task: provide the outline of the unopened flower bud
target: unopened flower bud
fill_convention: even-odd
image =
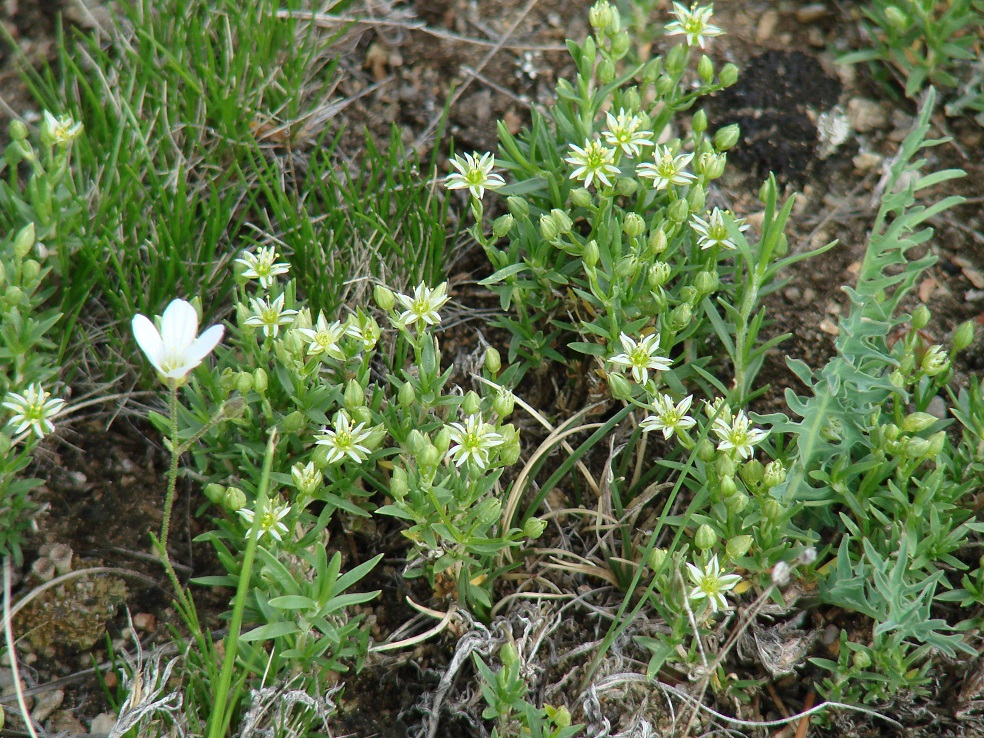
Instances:
[[[372,412],[365,405],[354,408],[352,411],[352,419],[355,424],[364,424],[367,426],[371,424],[373,420]]]
[[[608,374],[608,383],[613,397],[617,400],[626,400],[630,398],[632,394],[632,387],[626,378],[622,375],[618,373],[613,372]]]
[[[608,85],[614,80],[616,73],[616,69],[612,60],[604,58],[598,66],[597,71],[598,80],[604,85]]]
[[[907,433],[918,433],[928,428],[937,422],[937,418],[929,413],[921,412],[913,412],[906,416],[903,421],[902,430]]]
[[[763,482],[765,467],[761,462],[754,458],[742,464],[739,470],[739,474],[743,481],[750,487],[756,487]]]
[[[664,285],[670,279],[672,269],[668,263],[660,261],[655,263],[649,268],[647,276],[647,285],[653,290]]]
[[[718,130],[715,134],[714,139],[714,146],[719,151],[727,151],[734,147],[737,143],[740,136],[740,127],[736,124],[732,124]]]
[[[667,217],[671,222],[681,224],[687,221],[689,217],[690,211],[689,205],[686,199],[679,199],[671,203],[667,209]]]
[[[417,455],[417,462],[421,468],[427,469],[434,467],[440,462],[442,455],[436,447],[430,443],[425,443],[421,451]]]
[[[517,462],[521,453],[521,446],[517,435],[512,442],[505,442],[499,449],[499,457],[500,461],[503,466],[511,466]]]
[[[765,486],[770,489],[779,485],[785,481],[787,472],[781,461],[771,461],[765,468],[763,479]]]
[[[592,239],[585,244],[582,259],[585,265],[589,267],[594,267],[598,262],[600,257],[600,253],[598,245],[596,241]]]
[[[18,259],[24,259],[30,253],[34,246],[36,238],[35,224],[31,222],[19,230],[14,239],[13,246],[14,251]]]
[[[751,535],[738,535],[729,539],[726,545],[726,553],[729,559],[733,561],[747,554],[751,547],[754,539]]]
[[[872,661],[871,657],[867,650],[857,650],[852,653],[851,659],[852,665],[855,669],[860,670],[866,669],[871,666]]]
[[[642,235],[645,231],[646,227],[645,220],[637,213],[631,212],[626,215],[622,225],[623,234],[631,238],[635,238]]]
[[[719,492],[722,498],[727,498],[737,494],[738,490],[736,483],[733,477],[728,476],[720,479],[718,486]]]
[[[551,214],[545,214],[540,217],[539,224],[539,228],[540,234],[545,241],[552,242],[558,238],[559,232],[556,221]]]
[[[245,507],[247,503],[247,499],[244,491],[238,487],[230,486],[225,489],[223,503],[229,510],[235,512]]]
[[[641,97],[636,86],[632,86],[625,91],[623,95],[623,100],[625,108],[630,111],[634,112],[639,110],[642,104]]]
[[[695,168],[698,172],[702,173],[707,180],[712,180],[721,177],[725,170],[727,158],[726,154],[722,153],[705,153],[700,156]]]
[[[499,391],[493,401],[492,408],[495,413],[501,418],[505,418],[512,414],[515,404],[515,398],[512,392],[502,387]]]
[[[736,463],[730,454],[722,454],[717,459],[715,463],[715,468],[719,477],[720,478],[733,477],[737,471],[737,467]]]
[[[220,415],[222,419],[229,420],[236,420],[240,418],[245,414],[246,406],[246,400],[240,395],[236,395],[224,401],[220,407]]]
[[[589,11],[589,22],[593,29],[600,34],[604,34],[611,24],[614,11],[608,0],[599,0]]]
[[[24,294],[22,289],[16,285],[12,285],[7,288],[4,300],[8,306],[13,307],[20,305],[24,298]]]
[[[708,463],[714,460],[716,454],[716,450],[713,442],[705,438],[698,443],[697,448],[697,457],[703,462]]]
[[[215,483],[211,483],[205,486],[204,493],[206,498],[215,504],[223,504],[225,497],[225,486]]]
[[[718,541],[718,537],[713,528],[706,524],[701,524],[697,530],[694,539],[694,543],[698,550],[703,551],[707,551],[715,547]]]
[[[693,184],[688,192],[686,200],[689,207],[690,212],[699,212],[703,210],[706,200],[706,195],[703,187],[699,184]]]
[[[9,124],[8,131],[10,138],[14,141],[24,141],[28,138],[29,134],[27,126],[20,120],[14,120]]]
[[[393,498],[397,500],[401,500],[409,493],[409,487],[407,475],[405,471],[402,467],[394,467],[390,483],[390,493]]]
[[[261,367],[257,367],[253,372],[253,387],[257,392],[261,394],[265,393],[268,387],[269,379],[266,370]]]
[[[493,347],[489,346],[485,351],[483,364],[486,370],[493,375],[497,375],[501,368],[501,357],[499,351]]]
[[[611,54],[616,59],[621,59],[627,54],[631,46],[631,37],[627,31],[620,31],[612,37],[611,50]]]
[[[773,566],[771,574],[772,583],[776,586],[781,587],[785,586],[789,582],[791,571],[790,565],[784,561],[779,561]]]
[[[517,218],[529,217],[529,205],[525,199],[517,196],[509,196],[507,199],[507,205],[509,212]]]
[[[617,179],[615,187],[617,195],[624,197],[630,197],[638,190],[638,183],[636,179],[623,177]]]
[[[714,74],[714,66],[712,61],[705,53],[698,62],[697,71],[698,75],[705,84],[709,84],[713,80]]]
[[[766,519],[772,522],[778,521],[783,515],[783,508],[780,502],[772,497],[768,497],[760,502],[762,513]]]
[[[572,190],[570,194],[572,204],[576,207],[584,208],[590,206],[592,203],[592,196],[589,190],[582,187]]]
[[[676,331],[680,331],[689,326],[693,317],[692,307],[687,303],[683,303],[675,308],[671,313],[669,319],[669,323],[671,328]]]
[[[416,429],[411,430],[407,437],[406,446],[410,453],[415,455],[420,453],[429,440],[422,432],[415,428]]]
[[[481,399],[475,391],[470,391],[465,394],[461,406],[463,412],[468,415],[477,415],[481,410]]]
[[[929,438],[929,447],[926,453],[926,458],[936,458],[942,453],[946,440],[946,435],[945,431],[938,431]]]
[[[450,430],[447,426],[443,426],[436,434],[433,441],[434,445],[442,455],[445,455],[449,450],[452,439]]]
[[[749,502],[749,496],[743,492],[740,491],[724,500],[725,506],[728,512],[729,516],[734,517],[740,515],[745,509]]]
[[[668,244],[665,232],[661,229],[655,229],[650,234],[648,241],[648,246],[651,253],[657,256],[666,250]]]
[[[966,321],[959,326],[954,333],[952,341],[954,351],[960,352],[970,346],[974,339],[974,335],[975,329],[973,321]]]
[[[693,285],[699,295],[707,295],[716,291],[719,286],[719,279],[716,272],[702,271],[695,276]]]
[[[23,281],[26,286],[32,287],[37,283],[41,270],[40,264],[35,259],[27,259],[23,262],[22,269],[22,275]]]
[[[912,327],[916,330],[921,330],[928,324],[931,318],[931,314],[929,310],[925,305],[921,304],[912,312],[911,319]]]
[[[618,261],[615,266],[615,274],[617,278],[625,279],[633,277],[638,270],[638,260],[631,255],[623,258]]]
[[[661,74],[656,78],[655,87],[657,94],[660,98],[666,98],[671,95],[676,85],[673,79],[667,74]]]
[[[284,417],[281,424],[285,434],[298,434],[306,428],[308,424],[308,419],[306,415],[299,410],[295,410]]]
[[[401,407],[408,408],[416,403],[416,396],[414,388],[409,382],[405,382],[400,388],[398,392],[398,401]]]
[[[493,221],[492,229],[493,235],[496,239],[500,239],[506,237],[512,229],[515,222],[514,216],[510,213],[506,213]]]
[[[734,63],[726,63],[721,69],[718,76],[720,84],[725,87],[729,87],[735,84],[738,79],[738,69]]]
[[[667,550],[660,548],[654,548],[650,553],[648,561],[649,566],[653,571],[657,571],[661,568],[667,557]]]
[[[672,77],[679,77],[683,72],[687,62],[688,50],[687,46],[680,44],[675,46],[666,54],[664,63],[667,71]]]
[[[374,300],[379,308],[387,312],[393,310],[395,305],[395,296],[393,292],[383,285],[379,284],[374,286],[373,292]]]
[[[364,404],[365,400],[365,393],[360,383],[356,379],[351,379],[347,384],[343,396],[343,405],[347,410],[352,411]]]
[[[547,524],[546,521],[536,517],[530,517],[525,522],[523,528],[523,532],[526,537],[534,540],[539,538],[545,530]]]
[[[708,123],[706,111],[700,108],[694,115],[692,119],[691,126],[692,129],[695,134],[702,134],[707,128]]]
[[[889,25],[897,32],[901,32],[905,30],[909,24],[909,18],[904,11],[894,5],[889,5],[884,10],[885,17]]]
[[[474,516],[480,526],[492,526],[497,522],[501,514],[501,503],[499,499],[492,497],[487,497],[480,502],[476,507],[474,511]]]

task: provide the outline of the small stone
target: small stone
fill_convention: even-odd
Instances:
[[[57,689],[46,692],[44,692],[39,696],[31,713],[31,717],[35,722],[40,723],[44,722],[57,708],[61,706],[65,696],[62,690]]]
[[[825,318],[819,322],[819,329],[828,335],[837,336],[839,332],[838,326],[830,320]]]
[[[857,173],[863,175],[881,168],[884,157],[872,152],[861,152],[852,158],[852,162]]]
[[[888,116],[884,108],[877,101],[861,97],[854,97],[847,103],[847,118],[852,129],[859,132],[868,132],[886,127],[888,123]]]
[[[138,613],[133,616],[133,624],[136,629],[143,632],[153,632],[156,628],[156,619],[154,615],[149,613]]]
[[[824,3],[817,2],[807,4],[796,10],[795,17],[798,22],[804,24],[808,24],[813,23],[827,16],[829,11]]]
[[[771,38],[777,26],[779,19],[779,15],[777,11],[773,9],[769,9],[762,14],[756,32],[756,42],[761,43]]]
[[[111,713],[101,713],[92,720],[88,733],[95,734],[109,734],[112,729],[116,726],[117,718],[115,714]]]
[[[927,413],[939,419],[945,419],[947,415],[947,407],[945,402],[940,396],[936,395],[930,401],[926,409]]]
[[[784,290],[783,294],[786,299],[793,303],[798,303],[802,296],[802,292],[799,288],[794,286],[791,286]]]
[[[49,727],[49,733],[67,733],[73,735],[86,735],[87,731],[84,725],[69,711],[63,710],[57,712],[52,716]]]
[[[803,290],[803,300],[804,304],[812,304],[816,298],[816,293],[814,289],[808,287]]]
[[[839,642],[840,628],[832,623],[826,626],[823,632],[822,641],[825,646],[831,646]]]

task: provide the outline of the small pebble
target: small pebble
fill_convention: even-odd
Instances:
[[[153,632],[156,628],[156,619],[154,615],[149,613],[138,613],[133,616],[133,623],[135,628],[140,631],[147,632]]]
[[[828,335],[837,336],[839,332],[839,328],[835,323],[825,317],[819,324],[819,329]]]
[[[762,14],[756,32],[756,42],[761,43],[771,38],[776,28],[779,19],[779,15],[777,11],[773,9],[769,9]]]
[[[44,722],[57,708],[61,706],[65,696],[63,691],[57,689],[42,693],[39,696],[31,713],[31,717],[35,722],[40,723]]]
[[[825,646],[831,646],[839,641],[840,633],[840,628],[832,623],[825,627],[822,637],[822,641]]]
[[[926,408],[926,412],[939,419],[945,419],[947,415],[947,406],[943,399],[938,395],[933,397]]]
[[[861,152],[852,158],[852,162],[857,173],[862,175],[876,170],[880,168],[884,158],[876,153],[868,152]]]
[[[69,711],[65,710],[57,711],[52,717],[49,727],[49,733],[66,733],[72,735],[86,735],[87,731],[84,725]]]
[[[804,24],[814,23],[828,15],[829,11],[824,3],[817,2],[815,3],[809,3],[799,8],[795,13],[795,17],[798,22]]]
[[[877,101],[861,97],[854,97],[847,103],[847,118],[852,129],[859,132],[868,132],[886,127],[888,123],[888,116],[884,108]]]
[[[802,296],[801,290],[798,287],[792,286],[785,289],[783,293],[785,298],[791,302],[795,303],[799,302]]]
[[[816,298],[816,291],[808,287],[803,290],[803,294],[802,296],[804,304],[812,304]]]
[[[116,726],[117,718],[113,713],[101,713],[92,720],[90,725],[89,732],[93,734],[108,734]]]

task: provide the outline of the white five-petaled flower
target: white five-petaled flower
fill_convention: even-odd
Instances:
[[[446,293],[447,284],[446,282],[433,289],[428,288],[424,283],[419,284],[415,289],[413,297],[397,293],[396,297],[405,308],[398,319],[405,327],[418,321],[426,325],[435,325],[441,323],[441,318],[438,312],[446,303],[449,299]]]
[[[159,331],[147,317],[139,314],[132,319],[132,328],[136,341],[157,371],[161,381],[174,388],[184,383],[187,374],[201,363],[204,358],[213,350],[223,336],[224,327],[220,325],[211,326],[198,337],[198,316],[193,306],[185,300],[175,299],[167,307],[161,317]]]
[[[279,542],[283,540],[282,536],[286,535],[288,531],[287,527],[282,521],[284,517],[288,515],[291,509],[290,505],[277,505],[271,503],[270,507],[264,511],[259,524],[259,537],[268,534]],[[237,512],[247,523],[251,528],[255,518],[254,510],[246,508],[241,508]]]
[[[1,405],[14,413],[10,420],[15,426],[14,433],[20,433],[30,428],[39,439],[54,431],[54,426],[50,420],[64,408],[65,401],[57,398],[49,399],[50,395],[38,382],[29,386],[23,395],[16,393],[8,393],[7,398]]]
[[[290,268],[289,263],[275,262],[278,255],[273,247],[261,247],[256,254],[249,251],[244,251],[242,257],[234,260],[245,267],[241,275],[247,279],[258,279],[263,289],[269,289],[277,276],[288,273]]]
[[[262,298],[250,298],[251,315],[245,320],[245,324],[252,327],[261,327],[265,336],[271,336],[276,337],[279,333],[280,327],[290,325],[297,314],[297,310],[284,308],[285,294],[281,294],[272,301]]]
[[[683,171],[693,158],[693,153],[681,154],[675,157],[669,147],[657,145],[654,151],[654,163],[647,162],[640,164],[637,168],[638,176],[652,180],[656,190],[666,189],[670,184],[681,186],[688,184],[696,178],[694,174]]]
[[[637,158],[641,152],[640,147],[655,145],[652,139],[654,132],[644,129],[640,130],[643,123],[642,119],[635,115],[630,115],[620,108],[618,115],[607,114],[607,130],[602,133],[605,140],[609,145],[619,148],[627,155]]]
[[[644,431],[661,430],[666,440],[675,432],[683,431],[694,426],[696,422],[693,418],[687,415],[691,405],[693,397],[689,395],[682,400],[678,404],[674,404],[670,395],[662,394],[657,398],[655,405],[656,414],[646,418],[641,422],[640,426]]]
[[[465,154],[463,159],[458,153],[450,163],[457,171],[447,175],[445,179],[446,189],[468,189],[475,199],[482,200],[485,188],[494,189],[504,185],[506,181],[499,175],[491,172],[495,162],[492,154],[488,152],[480,155],[477,151],[472,154]]]
[[[365,428],[365,423],[359,423],[353,427],[350,418],[344,410],[340,410],[334,417],[334,428],[323,427],[321,434],[315,436],[317,445],[323,445],[329,448],[327,460],[330,465],[341,461],[347,457],[359,464],[367,459],[371,452],[364,444],[372,433]]]
[[[716,246],[720,246],[730,250],[737,250],[737,245],[730,235],[724,219],[724,214],[719,208],[715,207],[706,221],[695,215],[692,216],[691,227],[698,235],[698,244],[702,250]],[[741,219],[734,219],[735,226],[742,232],[750,227]]]
[[[714,422],[712,428],[720,440],[717,447],[719,451],[733,450],[743,459],[749,458],[753,452],[753,446],[760,442],[768,435],[769,432],[750,427],[750,422],[743,410],[739,410],[733,419],[729,420],[719,416]]]
[[[56,117],[47,110],[43,112],[43,119],[41,129],[41,140],[50,145],[64,145],[74,140],[80,136],[83,130],[83,123],[74,121],[70,115]]]
[[[599,140],[586,140],[583,148],[570,144],[573,154],[564,160],[576,167],[569,179],[583,180],[585,188],[589,187],[595,178],[607,187],[613,186],[609,176],[614,176],[619,173],[619,169],[614,163],[615,149],[605,147]]]
[[[699,6],[695,3],[691,5],[689,11],[681,2],[674,2],[674,14],[676,19],[665,26],[666,35],[685,35],[688,46],[698,45],[704,49],[705,38],[720,36],[724,32],[718,27],[710,24],[709,20],[713,14],[713,4],[705,6]]]
[[[345,335],[350,334],[349,329],[339,321],[335,321],[329,325],[323,313],[319,313],[316,325],[312,328],[297,328],[295,332],[308,342],[307,354],[311,356],[325,354],[340,361],[347,358],[341,348],[340,342]]]
[[[479,414],[466,416],[464,423],[451,423],[449,427],[450,436],[455,445],[450,447],[448,451],[448,457],[459,467],[469,460],[473,462],[476,467],[483,469],[487,466],[489,450],[504,443],[502,435],[492,430],[492,426],[484,422]]]
[[[291,474],[294,485],[301,495],[308,496],[313,495],[322,485],[324,480],[322,471],[317,468],[313,462],[303,465],[298,462],[291,469]]]
[[[742,579],[738,574],[722,574],[716,553],[703,569],[691,563],[687,563],[689,577],[695,586],[688,595],[691,600],[707,599],[711,614],[727,608],[727,602],[723,593],[730,590]]]
[[[658,332],[654,332],[637,342],[624,333],[620,333],[620,341],[624,349],[624,353],[610,357],[609,361],[614,364],[629,367],[634,380],[639,384],[645,384],[649,377],[649,370],[663,371],[669,369],[671,365],[671,360],[658,355],[660,337]]]

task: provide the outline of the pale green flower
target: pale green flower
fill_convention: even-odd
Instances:
[[[43,118],[40,131],[40,139],[48,145],[64,145],[70,143],[80,136],[83,130],[83,124],[75,121],[71,116],[67,115],[56,117],[47,110],[43,112]]]
[[[399,322],[406,326],[418,321],[426,325],[435,325],[441,323],[441,318],[438,312],[446,303],[449,299],[446,293],[447,284],[446,282],[433,289],[428,288],[423,282],[416,287],[413,297],[397,293],[396,297],[405,308],[404,312],[398,318]]]
[[[615,149],[605,147],[599,140],[586,140],[583,148],[570,144],[573,153],[564,160],[576,167],[569,179],[583,180],[585,188],[589,187],[595,178],[607,187],[613,186],[608,176],[616,176],[620,171],[614,164]]]
[[[294,485],[301,495],[309,497],[321,488],[324,480],[322,472],[317,468],[312,461],[305,465],[298,463],[291,468],[291,474]]]
[[[35,383],[29,386],[23,395],[10,392],[1,406],[10,410],[14,413],[9,421],[16,426],[13,433],[20,433],[29,429],[40,439],[54,431],[54,426],[51,419],[64,409],[65,401],[57,398],[50,399],[50,394],[42,388],[41,384]]]
[[[497,174],[491,173],[495,162],[492,154],[474,152],[470,154],[465,154],[464,158],[456,154],[451,164],[457,171],[447,175],[445,179],[445,185],[447,189],[468,189],[474,198],[481,200],[483,196],[485,188],[494,189],[504,185],[505,181]]]
[[[244,251],[242,257],[234,260],[245,267],[242,276],[248,279],[258,279],[262,288],[268,289],[279,275],[288,274],[290,267],[289,263],[275,262],[278,255],[273,247],[261,247],[256,254],[249,251]]]
[[[657,399],[655,405],[656,414],[646,418],[640,423],[640,427],[645,431],[657,430],[662,431],[665,439],[669,439],[673,433],[685,430],[694,426],[696,421],[687,414],[691,406],[693,397],[689,395],[682,400],[678,404],[674,404],[670,395],[662,394]]]
[[[698,235],[698,244],[702,250],[716,246],[720,246],[730,250],[737,250],[737,245],[729,233],[724,218],[724,214],[719,208],[715,207],[706,221],[695,215],[691,219],[691,227]],[[735,224],[739,231],[746,231],[749,226],[741,219],[734,219]]]
[[[285,295],[281,294],[272,301],[262,298],[251,298],[250,305],[252,314],[244,321],[247,326],[262,328],[264,335],[276,337],[279,333],[280,327],[291,325],[298,310],[284,308]]]
[[[685,167],[690,163],[694,155],[690,153],[674,156],[669,147],[657,145],[654,151],[654,163],[645,162],[639,165],[636,171],[639,176],[653,181],[655,190],[665,189],[671,184],[681,186],[689,183],[696,179],[694,174],[684,171]]]
[[[260,523],[260,537],[266,534],[282,543],[282,537],[288,533],[287,526],[280,521],[289,514],[291,508],[288,504],[282,506],[271,503],[270,507],[264,511]],[[255,518],[254,509],[242,508],[236,511],[245,521],[251,528]]]
[[[484,469],[488,464],[488,456],[489,450],[504,443],[502,435],[494,431],[491,425],[484,423],[480,415],[475,414],[466,416],[464,423],[450,423],[449,430],[452,442],[457,445],[451,446],[447,453],[448,458],[460,467],[467,461],[471,461],[480,469]]]
[[[720,440],[717,447],[719,451],[734,450],[743,459],[749,458],[753,452],[753,446],[765,439],[769,432],[750,427],[750,422],[742,409],[729,421],[725,418],[719,417],[714,421],[712,429]]]
[[[640,146],[654,146],[653,131],[642,129],[643,121],[640,117],[626,113],[624,109],[620,109],[617,117],[607,112],[607,130],[602,134],[606,142],[613,147],[620,148],[627,156],[638,157],[641,152]]]
[[[687,563],[689,577],[695,586],[688,595],[689,599],[696,601],[707,598],[711,614],[728,607],[724,592],[731,590],[741,581],[741,576],[734,574],[722,574],[716,553],[703,569],[691,563]]]
[[[645,384],[649,377],[649,370],[663,371],[669,369],[672,363],[670,359],[658,355],[660,335],[654,332],[637,342],[624,333],[619,334],[624,353],[610,357],[609,361],[614,364],[630,368],[634,380],[639,384]]]
[[[340,410],[335,416],[333,428],[324,427],[321,434],[315,436],[317,445],[327,446],[329,450],[327,460],[330,465],[341,461],[347,457],[357,463],[361,463],[367,459],[371,452],[369,448],[363,445],[372,433],[365,428],[365,423],[359,423],[353,427],[350,418],[344,410]]]
[[[724,32],[718,27],[710,24],[709,21],[713,13],[713,4],[705,6],[691,5],[689,11],[681,2],[674,2],[674,14],[676,19],[665,26],[666,35],[685,35],[688,46],[698,45],[704,49],[705,38],[720,36]]]
[[[297,328],[295,332],[308,342],[307,354],[311,356],[325,354],[335,359],[342,360],[346,358],[345,354],[342,350],[340,343],[342,339],[348,332],[348,328],[339,321],[335,321],[329,325],[324,315],[320,312],[316,324],[313,328]]]

